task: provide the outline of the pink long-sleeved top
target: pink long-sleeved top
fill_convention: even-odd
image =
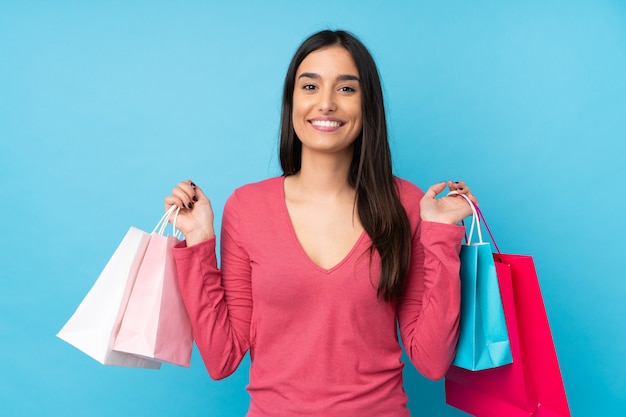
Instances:
[[[426,378],[439,379],[444,375],[454,357],[457,338],[460,302],[459,253],[463,230],[460,226],[420,221],[419,204],[423,192],[408,181],[397,179],[399,194],[409,218],[412,237],[412,258],[404,295],[398,303],[385,302],[377,298],[376,290],[380,274],[380,259],[376,250],[369,260],[371,240],[365,231],[342,261],[330,269],[321,268],[308,257],[297,240],[285,203],[283,176],[238,188],[226,203],[223,214],[221,240],[221,271],[217,266],[215,238],[187,248],[183,242],[174,250],[181,292],[192,323],[194,338],[209,374],[216,379],[227,377],[235,370],[249,349],[251,360],[249,390],[250,398],[248,417],[368,417],[409,417],[402,376],[401,348],[397,336],[397,322],[402,340],[411,362]]]

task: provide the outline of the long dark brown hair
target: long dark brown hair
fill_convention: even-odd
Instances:
[[[374,244],[369,250],[377,250],[381,258],[382,269],[377,291],[378,296],[386,301],[397,301],[401,296],[410,261],[410,252],[411,240],[409,222],[405,211],[400,201],[393,176],[381,82],[375,62],[368,50],[355,36],[347,32],[326,30],[314,34],[304,41],[295,54],[289,66],[285,79],[282,104],[280,144],[280,161],[284,176],[293,175],[301,170],[301,161],[302,143],[295,133],[292,116],[296,72],[301,63],[310,53],[325,47],[340,46],[344,48],[352,55],[359,74],[361,91],[362,129],[354,144],[354,151],[348,178],[349,184],[356,189],[356,205],[361,223]]]

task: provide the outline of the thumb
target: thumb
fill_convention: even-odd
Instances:
[[[431,185],[425,194],[423,198],[435,199],[436,196],[444,190],[446,186],[446,181],[438,183]]]

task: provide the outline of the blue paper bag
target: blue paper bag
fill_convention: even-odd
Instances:
[[[466,196],[461,195],[468,200],[474,213],[469,235],[466,243],[461,246],[460,258],[461,300],[460,332],[456,356],[452,364],[458,367],[474,371],[493,368],[512,363],[512,357],[500,291],[491,246],[488,242],[483,242],[479,219],[473,204]],[[478,232],[478,242],[471,243],[475,226]]]

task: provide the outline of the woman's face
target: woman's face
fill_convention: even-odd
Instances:
[[[314,51],[305,58],[297,69],[293,99],[293,123],[295,131],[303,146],[303,152],[341,153],[352,152],[352,145],[362,129],[361,91],[358,71],[351,55],[344,47],[333,46]]]

